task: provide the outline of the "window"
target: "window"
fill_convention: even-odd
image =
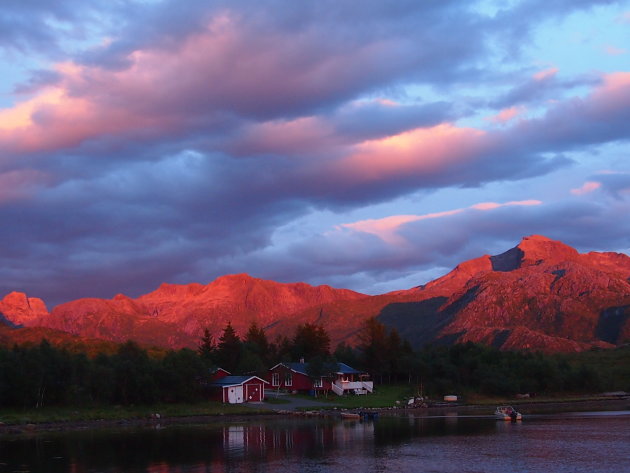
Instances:
[[[285,383],[284,381],[285,386],[292,386],[292,374],[291,372],[287,372],[286,374],[285,372]]]
[[[280,382],[280,378],[279,373],[273,373],[272,376],[272,386],[279,386]]]
[[[313,387],[316,388],[322,388],[323,386],[323,382],[322,378],[318,378],[320,379],[314,379],[313,382]]]

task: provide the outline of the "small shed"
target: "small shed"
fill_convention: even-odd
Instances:
[[[234,404],[248,402],[260,402],[264,400],[264,390],[266,381],[256,376],[224,376],[209,383],[208,386],[211,390],[211,397],[216,400],[226,403]]]

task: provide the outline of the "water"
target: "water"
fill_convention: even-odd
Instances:
[[[630,472],[630,411],[530,415],[520,423],[497,421],[490,417],[460,416],[455,415],[428,418],[416,415],[384,416],[375,421],[346,421],[326,419],[276,418],[264,421],[253,419],[246,422],[129,429],[10,435],[0,437],[0,472],[44,472],[48,473],[119,472],[179,473],[186,472],[319,472],[471,472],[553,472],[557,473]]]

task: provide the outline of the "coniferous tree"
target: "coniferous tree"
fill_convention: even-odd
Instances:
[[[209,366],[213,365],[216,361],[217,348],[213,337],[208,328],[205,328],[203,337],[198,348],[198,353],[202,360]]]
[[[276,352],[274,362],[288,362],[292,361],[292,356],[293,348],[291,340],[287,337],[283,335],[279,335],[276,340],[276,343],[274,344]]]
[[[387,368],[387,333],[384,325],[373,317],[367,319],[359,336],[361,342],[359,348],[362,354],[363,365],[371,375],[373,379],[379,378],[381,383],[383,375]]]
[[[230,321],[224,329],[218,343],[216,355],[218,366],[232,373],[235,373],[240,361],[242,348],[242,343],[240,338],[236,333]]]
[[[305,358],[306,361],[318,356],[326,359],[330,354],[330,337],[322,325],[306,323],[297,327],[292,342],[292,354],[295,359]]]
[[[362,367],[362,365],[358,355],[357,350],[354,349],[349,345],[346,342],[342,341],[337,346],[333,354],[334,358],[340,362],[344,363],[352,367],[358,368]]]
[[[400,372],[401,365],[403,354],[402,340],[395,328],[392,328],[386,340],[386,357],[388,381],[391,383],[393,377],[396,381]]]
[[[263,329],[258,326],[254,320],[248,330],[243,341],[247,349],[258,356],[262,361],[263,363],[267,364],[271,362],[270,344]]]
[[[147,352],[140,347],[136,342],[129,341],[120,346],[116,354],[113,358],[113,364],[115,372],[115,379],[117,391],[115,394],[117,401],[123,404],[145,404],[155,402],[159,396],[156,383],[157,379],[154,361],[149,358]]]

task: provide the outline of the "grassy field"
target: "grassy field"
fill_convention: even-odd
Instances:
[[[11,425],[48,423],[59,422],[80,422],[102,420],[121,420],[149,418],[156,413],[163,417],[181,417],[219,415],[249,415],[267,412],[264,408],[257,409],[240,405],[231,405],[214,402],[204,402],[196,404],[170,404],[147,406],[118,406],[96,407],[47,407],[36,409],[21,410],[13,409],[0,409],[0,422]]]
[[[374,393],[365,395],[348,395],[341,397],[331,393],[326,397],[321,397],[314,398],[309,396],[308,399],[315,399],[318,401],[329,403],[331,408],[336,407],[348,409],[365,408],[376,408],[391,407],[395,406],[398,400],[402,405],[412,396],[413,390],[413,386],[407,385],[381,385],[376,388]]]

